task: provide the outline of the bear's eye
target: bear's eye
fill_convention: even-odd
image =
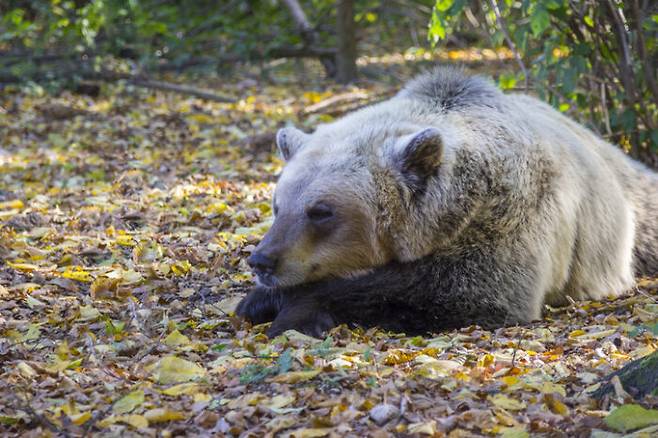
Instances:
[[[334,216],[333,209],[328,205],[324,203],[318,203],[306,211],[306,214],[309,219],[314,222],[322,222],[328,220]]]

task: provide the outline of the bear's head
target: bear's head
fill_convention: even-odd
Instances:
[[[277,135],[277,146],[286,163],[276,187],[273,200],[274,223],[247,261],[263,287],[281,287],[310,282],[329,277],[346,277],[397,260],[403,261],[422,256],[422,249],[411,249],[403,241],[418,239],[408,235],[416,203],[421,203],[428,180],[435,176],[443,155],[442,134],[435,128],[425,128],[413,125],[355,134],[341,134],[342,130],[325,125],[311,135],[294,128],[282,128]]]

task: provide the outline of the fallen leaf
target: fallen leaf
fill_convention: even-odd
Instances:
[[[332,432],[332,428],[300,428],[302,429],[297,429],[290,432],[287,436],[291,437],[300,438],[312,438],[323,437],[328,435]]]
[[[656,424],[658,424],[658,410],[654,409],[647,409],[639,405],[633,404],[629,404],[620,406],[612,411],[604,420],[607,426],[616,431],[624,433]]]
[[[75,425],[80,426],[84,424],[90,419],[92,418],[92,413],[90,412],[84,412],[82,413],[74,414],[69,416],[70,419]]]
[[[171,396],[187,395],[191,395],[199,391],[199,385],[196,383],[180,383],[182,384],[175,385],[162,391],[163,394]]]
[[[95,308],[91,305],[84,305],[79,307],[80,313],[80,320],[85,321],[92,321],[98,319],[101,315],[99,310]]]
[[[20,361],[16,366],[21,375],[26,378],[31,378],[36,376],[37,372],[28,364],[22,361]]]
[[[272,380],[278,383],[288,383],[292,384],[309,380],[317,376],[322,371],[319,369],[315,370],[305,371],[295,371],[282,374],[275,376]]]
[[[170,347],[177,347],[186,345],[190,344],[190,339],[186,336],[182,334],[177,330],[172,331],[164,340],[164,344]]]
[[[146,411],[143,416],[148,420],[149,423],[158,423],[172,421],[182,420],[186,418],[184,414],[180,412],[163,408],[157,408]]]
[[[167,356],[160,360],[155,367],[153,376],[159,383],[164,384],[180,383],[185,382],[203,377],[206,373],[206,369],[192,362],[173,356]]]
[[[436,432],[436,422],[433,420],[427,422],[413,423],[408,426],[408,432],[412,434],[429,435],[434,435]]]
[[[143,390],[139,389],[131,392],[114,403],[112,410],[116,414],[125,414],[130,412],[143,403],[145,399],[145,395]]]
[[[509,397],[503,394],[497,394],[489,397],[487,399],[497,407],[508,410],[520,410],[525,409],[526,405],[522,402],[515,399]]]
[[[145,428],[149,425],[148,421],[145,417],[141,415],[132,414],[130,415],[112,415],[98,422],[99,427],[108,427],[116,423],[124,423],[129,425],[137,429]]]
[[[379,404],[370,409],[369,414],[370,417],[378,426],[382,426],[391,420],[399,415],[399,409],[395,406],[388,404]]]
[[[520,427],[515,427],[513,428],[507,428],[500,433],[500,438],[526,438],[530,437],[530,435],[524,428]]]

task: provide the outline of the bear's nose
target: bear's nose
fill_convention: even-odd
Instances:
[[[276,259],[267,256],[258,252],[254,252],[247,260],[247,262],[254,270],[266,273],[272,273],[276,265]]]

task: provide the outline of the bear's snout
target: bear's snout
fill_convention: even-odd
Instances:
[[[247,260],[247,262],[251,268],[258,273],[262,273],[271,274],[274,272],[277,262],[276,258],[262,254],[264,253],[254,252]]]

